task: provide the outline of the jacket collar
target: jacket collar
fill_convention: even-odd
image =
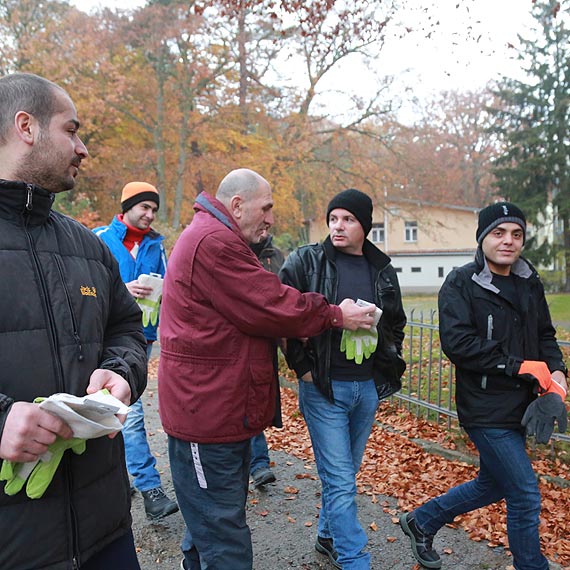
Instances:
[[[121,241],[123,241],[127,232],[128,227],[124,221],[120,220],[118,216],[114,216],[113,220],[112,220],[110,225],[114,231]],[[158,239],[162,241],[165,237],[151,227],[149,231],[145,234],[144,239],[153,240]]]
[[[383,270],[391,261],[390,257],[383,252],[371,242],[369,240],[365,239],[363,246],[363,254],[369,263],[378,270]],[[328,236],[323,242],[323,247],[328,258],[333,261],[336,260],[337,250],[332,243],[330,236]]]
[[[7,219],[24,219],[31,226],[43,224],[48,219],[55,198],[55,194],[33,184],[17,181],[4,180],[0,179],[0,216]]]
[[[498,294],[500,291],[492,282],[493,275],[488,265],[487,259],[484,255],[481,247],[479,246],[476,252],[475,261],[479,271],[472,274],[472,280],[483,288]],[[520,256],[519,258],[511,267],[511,273],[523,279],[528,279],[535,273],[534,269],[527,260]]]
[[[197,212],[207,212],[240,237],[245,243],[246,241],[241,231],[224,205],[218,200],[206,192],[201,192],[196,199],[194,206],[194,210]]]

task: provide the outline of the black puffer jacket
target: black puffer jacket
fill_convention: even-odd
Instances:
[[[516,374],[523,360],[545,361],[551,370],[567,371],[556,338],[542,284],[534,268],[521,257],[512,267],[511,273],[515,275],[519,305],[516,309],[492,283],[492,275],[479,247],[475,261],[452,271],[446,279],[439,293],[440,336],[443,350],[456,367],[456,399],[458,415],[462,425],[466,427],[488,427],[518,429],[526,407],[535,397],[532,384],[519,379]]]
[[[363,254],[375,270],[374,283],[374,303],[384,311],[378,326],[378,346],[374,354],[374,379],[380,400],[390,396],[401,388],[401,377],[407,367],[401,356],[406,318],[402,303],[398,279],[389,257],[366,239],[363,248]],[[283,283],[294,287],[303,292],[317,292],[323,294],[329,302],[335,303],[338,283],[335,261],[336,251],[328,236],[322,244],[311,244],[301,247],[289,254],[279,274]],[[288,340],[286,357],[289,365],[299,377],[310,371],[316,386],[332,402],[333,394],[330,376],[331,338],[333,333],[329,330],[319,336],[310,338],[306,344],[294,339]]]
[[[3,432],[6,418],[14,401],[31,401],[36,397],[61,392],[84,396],[92,371],[98,368],[111,369],[128,380],[134,399],[139,397],[146,384],[146,344],[141,328],[140,311],[121,280],[116,261],[100,239],[77,222],[51,210],[54,195],[40,188],[16,182],[0,181],[0,335],[0,436]],[[41,499],[30,500],[23,491],[12,497],[5,495],[0,485],[0,568],[14,570],[46,569],[61,570],[78,567],[100,549],[127,532],[131,525],[129,484],[125,466],[122,436],[112,439],[105,437],[88,441],[86,452],[79,456],[67,451],[51,484]]]

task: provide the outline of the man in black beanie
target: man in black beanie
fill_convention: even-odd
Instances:
[[[439,325],[442,348],[456,367],[456,401],[459,420],[480,454],[480,471],[475,479],[454,488],[400,518],[400,525],[411,540],[413,555],[425,568],[441,568],[441,559],[432,545],[433,537],[441,527],[452,522],[457,515],[506,499],[508,540],[516,570],[548,570],[549,564],[541,552],[538,529],[541,502],[537,479],[525,448],[525,435],[535,435],[538,443],[548,443],[556,420],[560,431],[566,431],[567,414],[563,401],[567,393],[566,368],[556,338],[542,284],[536,271],[521,255],[526,235],[526,221],[523,212],[513,204],[500,201],[481,210],[476,235],[478,246],[475,260],[449,274],[439,293]]]
[[[323,293],[332,304],[345,297],[364,300],[379,307],[382,312],[375,329],[346,333],[330,331],[308,339],[288,341],[286,356],[289,365],[299,377],[299,405],[309,430],[322,487],[322,502],[315,549],[329,558],[336,569],[370,569],[370,554],[365,551],[367,536],[358,520],[356,502],[356,477],[380,400],[388,397],[401,388],[400,378],[406,368],[401,353],[406,321],[397,276],[389,257],[365,238],[372,226],[373,205],[369,196],[355,189],[348,189],[336,195],[329,203],[326,214],[330,234],[322,243],[302,246],[289,255],[279,274],[283,282],[305,292]]]

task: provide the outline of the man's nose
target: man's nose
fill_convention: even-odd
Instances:
[[[265,218],[265,223],[271,226],[274,224],[274,218],[272,210],[270,210],[267,214]]]
[[[85,145],[82,141],[82,140],[78,138],[78,143],[76,146],[75,150],[76,154],[80,156],[82,159],[87,158],[88,154],[89,154],[87,149]]]

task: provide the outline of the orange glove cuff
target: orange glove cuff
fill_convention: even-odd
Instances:
[[[538,382],[541,388],[541,392],[549,389],[552,382],[551,372],[545,362],[541,361],[524,360],[521,365],[518,372],[518,375],[529,375],[535,378]]]

